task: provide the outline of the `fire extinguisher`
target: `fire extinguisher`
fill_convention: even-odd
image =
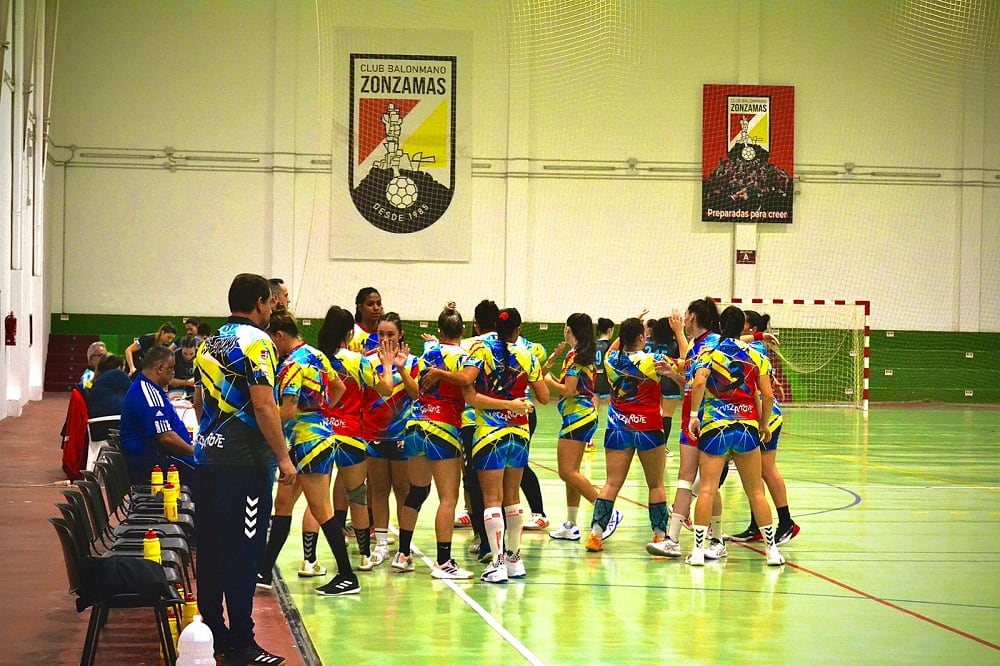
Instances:
[[[16,345],[17,325],[17,319],[12,310],[5,319],[5,344],[8,346],[12,346]]]

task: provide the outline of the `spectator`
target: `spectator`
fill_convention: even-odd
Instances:
[[[196,340],[199,336],[198,330],[201,323],[197,317],[189,317],[184,319],[185,335],[181,340]],[[181,346],[178,341],[175,346]]]
[[[132,383],[127,374],[123,370],[125,360],[115,355],[106,355],[97,366],[97,371],[91,390],[86,396],[89,418],[117,415],[121,414],[123,401]]]
[[[189,461],[194,452],[189,433],[170,403],[165,391],[174,373],[174,355],[167,347],[157,345],[152,347],[144,356],[142,370],[130,387],[122,404],[120,433],[122,448],[125,455],[130,480],[133,484],[147,478],[154,465],[160,465],[165,471],[172,462],[171,456],[186,457]]]
[[[200,340],[197,336],[187,337],[180,339],[179,348],[175,353],[175,373],[169,384],[169,394],[172,399],[194,400],[194,361]]]
[[[289,295],[288,290],[281,278],[272,278],[268,280],[272,298],[272,307],[274,311],[280,312],[288,310],[289,302]]]
[[[88,347],[87,354],[87,360],[88,366],[82,374],[81,379],[77,386],[85,392],[91,389],[96,374],[96,370],[100,361],[108,355],[108,351],[104,342],[98,341],[93,343]]]
[[[124,352],[128,367],[129,375],[134,377],[138,368],[143,367],[142,358],[154,346],[170,347],[176,337],[177,331],[173,325],[168,322],[163,324],[157,332],[141,336],[134,341]]]

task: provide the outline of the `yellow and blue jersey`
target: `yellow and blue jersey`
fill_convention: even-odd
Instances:
[[[475,426],[475,409],[470,405],[466,405],[462,413],[461,426],[462,428]],[[473,347],[480,339],[481,336],[473,336],[475,337],[466,338],[461,341],[461,347],[466,353],[466,358]]]
[[[573,430],[589,422],[596,421],[597,415],[593,400],[596,376],[595,364],[583,365],[576,362],[576,351],[574,347],[566,356],[556,381],[562,384],[566,384],[566,378],[572,376],[577,378],[576,392],[571,395],[561,397],[557,404],[559,412],[562,417],[564,430]]]
[[[461,446],[459,434],[465,402],[460,387],[446,382],[438,382],[432,389],[422,389],[414,404],[407,428],[416,428],[430,435],[435,435],[460,450]],[[467,355],[465,350],[459,345],[430,342],[425,345],[424,352],[419,360],[419,371],[421,379],[429,368],[434,367],[451,372],[460,372]]]
[[[274,386],[276,377],[277,352],[271,338],[251,321],[240,317],[231,317],[219,330],[216,335],[208,337],[200,346],[195,361],[195,381],[202,388],[203,404],[195,450],[197,464],[214,464],[259,466],[268,464],[273,453],[258,426],[250,395],[250,387],[254,385]]]
[[[544,365],[547,359],[547,352],[544,346],[539,343],[531,341],[522,335],[517,338],[515,343],[524,347],[536,358],[540,368]],[[530,386],[526,390],[526,397],[530,398]]]
[[[662,430],[662,420],[660,414],[660,378],[655,369],[656,361],[671,360],[667,357],[642,351],[624,352],[619,349],[607,353],[605,360],[605,370],[611,389],[611,399],[608,411],[608,428],[612,430],[647,431]]]
[[[713,345],[703,346],[693,365],[693,374],[703,369],[709,370],[706,386],[705,396],[700,409],[701,435],[734,423],[743,423],[755,428],[759,425],[755,400],[760,376],[770,372],[771,366],[768,358],[740,340],[726,338]]]
[[[411,414],[413,401],[407,392],[400,375],[400,370],[393,365],[392,369],[393,383],[392,393],[388,396],[383,396],[370,386],[364,392],[364,414],[362,422],[363,437],[368,441],[385,440],[395,441],[402,439],[407,422]],[[408,355],[403,370],[415,379],[419,379],[419,369],[416,356]],[[384,368],[376,353],[366,356],[375,369],[376,376],[381,376]]]
[[[360,323],[356,323],[354,327],[354,334],[348,344],[348,349],[355,352],[366,355],[378,349],[379,340],[377,331],[369,331],[363,327]]]
[[[325,440],[332,436],[333,432],[326,414],[330,409],[329,394],[336,375],[327,357],[320,351],[306,344],[302,344],[292,350],[280,368],[278,374],[277,391],[279,403],[287,396],[295,397],[297,409],[295,416],[283,423],[284,434],[290,446]]]
[[[472,348],[464,364],[479,369],[474,385],[477,392],[500,400],[524,399],[529,383],[542,380],[540,365],[536,357],[522,345],[501,341],[495,332],[482,336]],[[476,410],[475,412],[476,420],[476,449],[511,435],[522,438],[526,441],[529,437],[528,415],[507,410]]]
[[[777,395],[774,394],[772,410],[768,423],[770,432],[775,432],[783,423],[783,415]],[[751,347],[770,361],[769,353],[765,344],[761,341],[754,341],[749,344]],[[771,363],[771,368],[768,375],[773,387],[775,385],[774,366]]]

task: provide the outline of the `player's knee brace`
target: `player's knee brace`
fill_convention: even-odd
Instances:
[[[368,502],[368,494],[367,483],[363,481],[359,486],[347,492],[347,496],[350,503],[359,505],[366,506]]]
[[[408,507],[418,512],[429,495],[430,491],[430,485],[422,486],[411,485],[404,503],[404,506]]]

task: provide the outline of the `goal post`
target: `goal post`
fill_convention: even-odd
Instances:
[[[870,340],[870,301],[740,298],[716,299],[720,310],[731,304],[746,310],[753,310],[770,317],[770,331],[778,337],[779,346],[771,352],[776,381],[784,392],[783,405],[857,407],[867,415],[869,404]]]

